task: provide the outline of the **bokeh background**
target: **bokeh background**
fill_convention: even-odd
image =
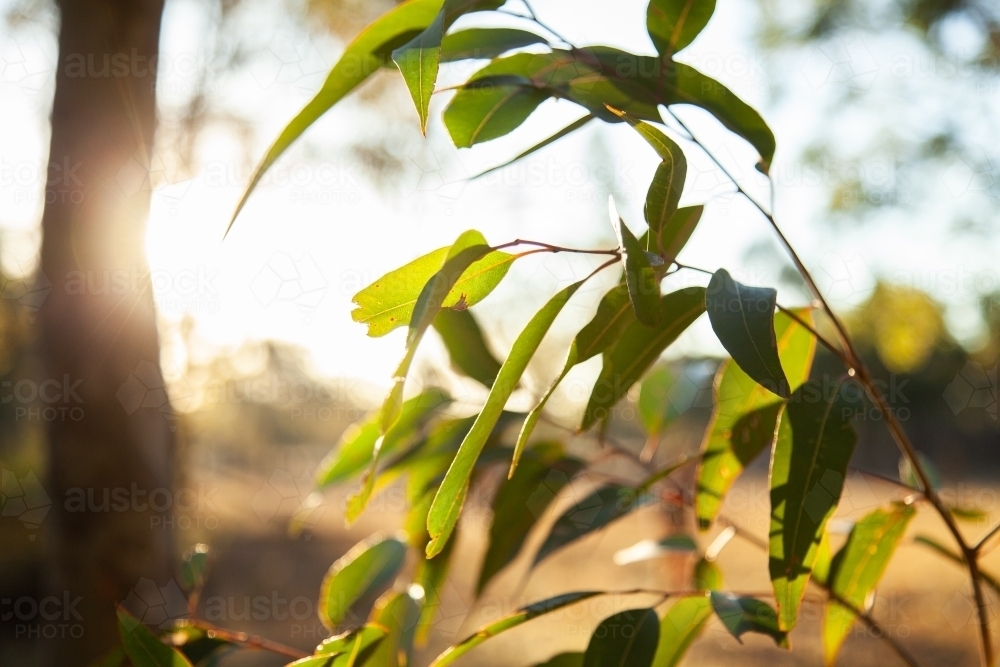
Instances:
[[[349,38],[394,3],[385,0],[167,0],[155,82],[158,120],[154,144],[122,165],[120,186],[151,193],[145,245],[160,340],[160,367],[136,368],[118,396],[124,410],[157,411],[177,438],[175,488],[188,493],[152,531],[165,531],[179,553],[197,543],[211,545],[216,561],[201,603],[224,608],[218,623],[307,649],[326,634],[315,615],[316,587],[330,563],[371,532],[396,530],[406,510],[401,494],[388,490],[355,525],[345,529],[341,513],[348,489],[312,496],[312,472],[350,424],[365,416],[388,386],[404,334],[372,339],[350,317],[352,295],[385,272],[476,227],[494,244],[522,237],[575,246],[613,246],[605,201],[613,193],[626,220],[639,226],[645,190],[657,162],[629,129],[596,123],[511,167],[469,180],[580,116],[570,103],[547,101],[517,133],[471,150],[456,151],[435,114],[424,139],[397,72],[383,71],[312,127],[270,172],[223,243],[223,232],[255,162],[283,126],[313,95]],[[976,534],[1000,520],[1000,435],[997,418],[997,360],[1000,348],[1000,8],[986,0],[721,0],[704,34],[678,58],[717,78],[761,111],[778,137],[773,207],[784,229],[859,342],[915,444],[938,471],[944,493],[979,512],[967,527]],[[2,0],[0,32],[0,455],[4,500],[0,518],[0,592],[5,601],[46,596],[47,433],[54,406],[67,418],[88,406],[47,399],[37,320],[53,287],[39,263],[52,104],[57,58],[58,11],[46,0]],[[471,593],[489,521],[489,494],[474,500],[432,642],[416,658],[420,665],[485,619],[593,576],[613,587],[682,580],[683,557],[611,566],[612,554],[653,531],[690,529],[689,517],[639,513],[527,577],[519,565],[477,601]],[[977,654],[961,569],[908,542],[901,549],[874,603],[874,616],[928,664],[974,664]],[[686,263],[713,269],[724,265],[745,283],[777,286],[784,305],[807,304],[807,293],[763,221],[704,156],[691,149],[685,203],[706,203],[706,214],[683,255]],[[475,311],[499,355],[552,291],[584,276],[592,264],[561,256],[535,256],[516,263],[505,283]],[[692,389],[684,414],[660,446],[665,460],[696,450],[711,411],[711,379],[723,353],[706,320],[697,322],[671,349],[664,363]],[[642,0],[537,0],[538,15],[574,42],[649,51]],[[792,635],[796,650],[789,655],[753,638],[742,648],[718,626],[709,627],[685,664],[819,664],[818,608]],[[520,664],[584,644],[599,616],[579,615],[544,622],[497,640],[464,664]],[[592,313],[597,287],[566,309],[511,404],[526,409],[555,373],[569,339]],[[73,624],[7,612],[0,619],[0,663],[31,664],[45,652],[45,632],[71,632]],[[697,111],[682,114],[747,190],[767,200],[766,182],[752,168],[752,152]],[[898,455],[876,411],[862,408],[855,419],[861,440],[852,464],[882,476],[897,477]],[[449,370],[443,344],[429,338],[419,358],[416,385],[445,385],[468,414],[486,391]],[[766,464],[756,466],[727,501],[727,511],[749,531],[766,537]],[[735,540],[719,559],[731,586],[767,591],[765,555]],[[575,369],[552,404],[554,421],[573,426],[599,369],[596,359]],[[891,484],[859,475],[851,479],[841,518],[850,518],[899,493]],[[879,640],[857,628],[840,664],[882,664],[893,659]],[[615,438],[642,447],[631,396],[611,427]],[[248,612],[247,603],[260,597],[293,601],[292,614]],[[274,656],[242,651],[223,658],[224,665],[282,665]],[[306,502],[312,507],[305,533],[289,537],[287,521]],[[442,78],[458,82],[475,64],[449,65]],[[933,517],[921,517],[911,532],[942,533]],[[835,361],[820,353],[816,373],[835,375]],[[1000,557],[987,556],[986,566],[1000,573]]]

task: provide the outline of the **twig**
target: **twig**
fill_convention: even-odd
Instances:
[[[295,648],[254,635],[243,632],[232,631],[217,627],[205,621],[197,620],[190,620],[188,624],[206,631],[210,637],[214,637],[229,642],[238,644],[255,649],[268,651],[296,659],[308,657],[310,654]]]
[[[492,247],[494,250],[498,250],[512,247],[520,245],[527,245],[536,246],[550,252],[555,253],[564,252],[582,254],[611,255],[609,256],[619,257],[622,252],[618,249],[581,249],[565,247],[537,241],[518,239]]]

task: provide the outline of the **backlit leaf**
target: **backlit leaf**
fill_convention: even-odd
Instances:
[[[346,48],[340,59],[331,70],[319,92],[296,116],[284,129],[270,147],[255,171],[234,212],[227,228],[228,233],[251,193],[266,172],[288,148],[311,125],[344,97],[376,71],[388,63],[390,54],[394,49],[410,40],[434,21],[443,4],[443,0],[409,0],[392,9],[365,28]]]
[[[521,456],[548,401],[560,383],[574,366],[587,360],[600,353],[617,340],[627,326],[636,321],[635,312],[631,306],[627,284],[620,284],[609,291],[602,299],[593,318],[577,335],[572,343],[563,369],[560,374],[550,385],[534,408],[530,411],[523,424],[517,440],[508,478],[513,476]]]
[[[857,609],[866,609],[868,599],[881,578],[915,511],[913,507],[895,503],[890,509],[878,509],[863,517],[853,528],[846,543],[832,559],[828,579],[831,591]],[[824,663],[829,667],[833,667],[842,644],[850,632],[856,617],[855,612],[831,598],[825,605],[823,628],[823,645]]]
[[[772,637],[777,645],[784,648],[789,648],[787,633],[779,629],[777,616],[773,608],[765,602],[749,597],[739,597],[729,593],[713,591],[709,595],[712,606],[720,620],[726,628],[736,639],[742,643],[741,636],[747,632],[755,632]]]
[[[457,644],[447,649],[432,662],[430,667],[444,667],[451,664],[463,655],[486,641],[490,638],[540,616],[544,615],[586,599],[602,594],[598,591],[582,591],[563,594],[532,603],[520,609],[514,613],[480,627],[476,632]]]
[[[333,564],[325,576],[321,585],[318,609],[318,615],[325,627],[332,630],[346,618],[351,606],[361,598],[375,593],[391,584],[402,566],[406,555],[406,545],[393,537],[384,539],[377,535],[358,544]]]
[[[416,627],[420,611],[421,597],[414,597],[411,592],[417,593],[417,589],[412,587],[408,591],[392,594],[379,600],[372,613],[372,620],[388,630],[388,634],[374,649],[365,664],[374,667],[406,667],[410,662]]]
[[[660,636],[656,654],[652,663],[653,667],[676,667],[690,646],[701,632],[712,613],[712,605],[708,595],[700,595],[681,598],[672,604],[660,622]]]
[[[650,667],[657,649],[660,633],[659,620],[656,613],[652,608],[624,610],[602,620],[594,630],[584,655],[583,667]]]
[[[580,281],[565,288],[554,296],[536,313],[517,337],[473,426],[463,442],[438,491],[428,517],[428,530],[432,539],[427,548],[427,555],[431,557],[440,552],[457,522],[468,489],[469,479],[474,466],[507,401],[552,323],[572,296],[584,282]]]
[[[422,338],[460,278],[471,265],[489,252],[489,248],[480,232],[472,230],[462,233],[451,247],[440,270],[433,274],[421,290],[414,305],[406,340],[406,353],[393,374],[394,384],[383,404],[379,419],[381,433],[385,434],[398,418],[401,409],[404,384],[413,360]],[[374,456],[378,457],[378,445]]]
[[[481,329],[469,310],[455,310],[446,308],[441,310],[435,318],[433,326],[442,338],[454,366],[463,373],[488,387],[493,385],[501,365],[488,348]]]
[[[360,627],[326,639],[317,646],[315,654],[319,655],[336,656],[344,655],[357,657],[367,653],[376,647],[388,634],[387,628],[374,624],[367,624]]]
[[[647,30],[658,52],[663,56],[668,58],[691,43],[707,24],[715,9],[716,0],[651,0],[647,8]]]
[[[662,319],[656,328],[647,327],[639,322],[631,323],[612,346],[605,351],[603,368],[596,382],[588,403],[581,428],[585,430],[610,414],[611,409],[636,381],[640,379],[666,349],[705,309],[705,291],[701,288],[686,288],[663,296],[660,300]]]
[[[341,437],[340,444],[319,464],[315,477],[317,487],[321,489],[350,478],[365,469],[372,461],[375,445],[379,437],[378,417],[377,412],[363,423],[350,426]],[[432,388],[404,402],[399,420],[386,435],[381,446],[384,454],[390,453],[397,450],[415,435],[415,430],[419,428],[442,406],[452,401],[450,396],[439,388]]]
[[[706,308],[713,328],[720,341],[742,370],[765,388],[783,398],[790,398],[791,391],[780,362],[774,325],[774,316],[777,294],[775,289],[749,287],[736,282],[725,269],[720,269],[713,276],[706,292]]]
[[[432,23],[423,31],[408,42],[392,51],[392,57],[403,77],[418,112],[421,132],[425,134],[430,100],[436,83],[440,60],[446,10],[442,9]]]
[[[850,411],[840,393],[839,384],[832,393],[821,400],[812,399],[800,389],[786,407],[780,423],[771,461],[770,484],[771,516],[769,537],[769,569],[779,613],[780,627],[788,632],[796,625],[798,612],[828,519],[834,512],[841,496],[850,459],[856,443],[856,437],[850,422]]]
[[[351,312],[352,320],[368,325],[368,336],[381,337],[398,327],[408,325],[422,288],[443,266],[450,247],[445,247],[430,253],[386,274],[353,296],[352,300],[358,307]],[[467,308],[485,299],[506,275],[516,256],[499,251],[492,251],[469,267],[458,280],[443,302],[442,307],[453,307],[461,301]]]
[[[119,633],[124,651],[134,667],[192,667],[191,662],[179,651],[163,643],[144,625],[124,609],[119,606],[117,613]]]
[[[535,44],[548,44],[544,38],[534,33],[514,28],[470,28],[451,33],[443,37],[441,44],[441,62],[471,59],[493,59],[507,52]]]
[[[713,415],[702,445],[703,457],[696,474],[695,513],[701,528],[706,529],[715,518],[726,494],[743,470],[763,451],[770,448],[777,434],[777,423],[780,413],[781,399],[755,382],[736,364],[727,359],[720,367],[715,379]],[[794,392],[809,378],[817,340],[811,333],[786,314],[779,312],[773,317],[778,351],[782,366]],[[805,322],[812,323],[811,309],[801,309],[793,312]]]

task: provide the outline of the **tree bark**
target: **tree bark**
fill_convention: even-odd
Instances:
[[[159,349],[154,308],[144,250],[144,234],[150,196],[149,169],[156,125],[155,68],[164,0],[59,0],[61,22],[41,254],[41,271],[53,287],[38,313],[46,376],[68,389],[61,394],[66,410],[49,424],[49,466],[46,485],[54,504],[44,525],[51,562],[49,587],[56,593],[74,600],[84,636],[53,641],[53,664],[84,666],[119,644],[114,610],[144,578],[164,587],[174,572],[174,547],[171,533],[162,527],[164,514],[149,507],[150,491],[171,488],[174,439],[159,368]],[[104,494],[118,490],[128,506],[124,511],[101,504]]]

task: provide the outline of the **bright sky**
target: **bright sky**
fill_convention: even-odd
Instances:
[[[219,241],[248,176],[243,147],[229,131],[208,131],[198,143],[195,176],[170,183],[170,164],[164,164],[149,219],[148,252],[163,323],[166,369],[184,359],[175,330],[185,314],[194,318],[196,335],[214,347],[232,347],[247,339],[278,339],[306,347],[322,374],[354,376],[385,385],[402,351],[403,331],[373,341],[350,317],[352,295],[386,271],[452,241],[463,229],[478,228],[494,244],[520,237],[576,246],[611,247],[615,241],[605,213],[608,188],[619,194],[619,209],[635,232],[642,232],[642,204],[657,158],[628,127],[594,124],[505,172],[467,184],[462,178],[502,161],[582,114],[569,102],[548,103],[514,134],[476,149],[456,151],[438,117],[445,99],[436,99],[427,140],[418,135],[415,119],[406,126],[378,127],[379,117],[352,103],[330,112],[286,155],[249,202],[227,241]],[[938,184],[933,207],[917,219],[888,219],[866,229],[832,230],[818,223],[830,179],[797,166],[796,157],[818,127],[817,101],[839,84],[893,91],[894,63],[916,45],[860,39],[835,45],[788,65],[780,101],[774,101],[763,58],[748,37],[755,18],[749,0],[722,0],[705,33],[679,58],[718,78],[763,112],[779,141],[775,167],[778,219],[839,308],[860,301],[878,275],[920,287],[949,303],[948,319],[960,337],[974,335],[977,291],[1000,287],[995,259],[1000,253],[1000,236],[955,238],[939,214],[978,188],[981,176],[957,169]],[[37,263],[38,234],[55,52],[51,28],[38,25],[0,31],[0,258],[9,273],[29,273]],[[260,48],[249,71],[227,79],[217,94],[255,123],[253,160],[319,87],[342,46],[332,39],[311,39],[274,21],[274,7],[247,18],[247,29],[260,36]],[[695,148],[686,149],[690,166],[684,203],[709,202],[706,215],[681,260],[711,269],[724,265],[748,283],[781,286],[774,253],[746,253],[753,246],[774,247],[764,220],[742,201],[727,195],[730,189]],[[546,256],[521,260],[503,286],[475,311],[486,321],[495,349],[504,350],[533,311],[559,287],[583,276],[593,262]],[[650,53],[642,0],[620,0],[611,11],[599,0],[537,0],[539,16],[577,44],[602,43]],[[210,66],[201,41],[205,24],[200,1],[169,0],[163,28],[160,101],[165,117],[190,94],[200,68]],[[414,166],[388,188],[375,185],[348,151],[353,141],[389,130]],[[752,191],[766,200],[764,185],[752,169],[753,151],[698,112],[681,113]],[[706,322],[698,322],[673,349],[672,354],[721,352]],[[558,325],[566,337],[589,318],[599,293],[579,294]],[[802,294],[785,285],[779,300],[802,304]],[[445,73],[450,82],[470,70],[464,64]],[[553,346],[551,366],[561,363],[563,352]],[[932,99],[915,99],[913,106],[935,103]],[[403,94],[387,98],[410,105]],[[432,341],[426,353],[439,356]],[[857,118],[859,136],[866,120]]]

